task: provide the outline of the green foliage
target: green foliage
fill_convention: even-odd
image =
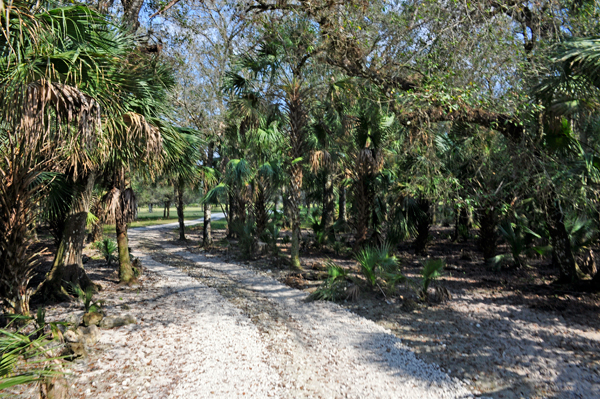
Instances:
[[[117,243],[113,240],[109,238],[105,238],[101,241],[94,242],[94,247],[99,250],[101,254],[106,261],[109,267],[115,259],[114,253],[116,252],[118,248]]]
[[[57,370],[57,365],[54,361],[60,358],[50,356],[51,337],[42,333],[46,325],[44,318],[45,311],[39,307],[36,319],[19,315],[15,316],[7,328],[0,329],[0,391],[10,388],[17,385],[41,382],[63,374]],[[37,327],[33,332],[28,334],[24,333],[25,325],[16,331],[11,331],[10,326],[14,321],[23,324],[33,320],[36,322]],[[58,332],[57,323],[51,323],[51,329],[54,334]]]
[[[389,244],[385,244],[379,247],[368,246],[364,248],[357,254],[356,259],[360,263],[361,270],[369,285],[373,287],[377,284],[377,278],[384,276],[385,273],[392,273],[396,271],[398,267],[398,262],[396,256],[390,255],[391,251],[391,247]]]
[[[421,286],[422,292],[426,294],[427,290],[432,282],[441,275],[441,273],[445,266],[445,259],[437,259],[429,258],[422,261],[423,268],[421,272],[422,278],[422,282]]]
[[[509,246],[512,258],[515,266],[520,267],[524,265],[522,257],[526,250],[530,248],[534,239],[542,237],[527,226],[527,220],[523,217],[518,217],[515,213],[514,222],[508,219],[503,220],[498,227],[498,230],[503,238]],[[494,265],[499,265],[506,259],[506,255],[498,255],[493,259]]]
[[[369,246],[364,248],[355,256],[360,265],[362,274],[366,279],[369,286],[373,288],[377,287],[381,290],[384,285],[388,293],[393,293],[397,284],[406,281],[405,276],[400,272],[397,258],[391,254],[391,245],[387,243],[377,247]]]
[[[340,255],[345,248],[347,246],[341,241],[336,241],[332,244],[332,248],[336,255]]]
[[[326,264],[327,267],[328,277],[321,285],[318,289],[309,295],[309,299],[314,300],[318,300],[335,301],[340,299],[344,294],[344,289],[347,287],[345,282],[348,277],[348,271],[329,260]]]
[[[580,254],[584,249],[588,249],[595,241],[598,232],[596,225],[592,219],[589,219],[582,215],[579,216],[575,215],[569,215],[565,221],[565,227],[569,236],[570,243],[573,254]]]
[[[93,286],[87,287],[85,291],[78,285],[67,281],[64,282],[69,288],[72,294],[78,298],[82,302],[84,306],[85,312],[95,312],[99,311],[101,306],[100,303],[93,301],[93,297],[96,293],[96,292]]]

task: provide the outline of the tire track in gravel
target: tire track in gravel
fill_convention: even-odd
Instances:
[[[426,364],[420,360],[389,331],[332,303],[305,302],[306,293],[292,289],[266,276],[233,263],[223,262],[217,258],[189,253],[182,247],[166,243],[160,230],[136,232],[132,242],[135,249],[143,252],[154,261],[178,268],[202,283],[217,290],[219,294],[240,310],[257,327],[267,352],[266,361],[281,380],[278,387],[284,389],[283,397],[296,398],[471,398],[472,394],[457,381],[442,373],[435,364]]]

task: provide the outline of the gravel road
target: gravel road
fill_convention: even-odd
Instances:
[[[435,364],[427,364],[420,360],[389,331],[368,320],[355,315],[332,303],[305,302],[306,293],[288,287],[265,275],[259,274],[238,264],[224,262],[216,258],[188,253],[184,248],[165,243],[160,229],[131,229],[130,236],[133,253],[140,258],[152,280],[139,292],[137,301],[129,301],[129,309],[140,321],[137,326],[106,331],[101,339],[104,343],[122,344],[127,347],[127,356],[121,356],[130,368],[136,369],[126,384],[116,384],[125,398],[131,394],[141,398],[159,397],[165,394],[172,398],[236,397],[321,398],[468,398],[473,396],[458,381],[441,372]],[[160,380],[151,367],[156,361],[162,369]],[[109,370],[125,365],[107,363]]]

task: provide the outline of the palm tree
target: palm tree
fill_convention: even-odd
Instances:
[[[3,266],[2,295],[14,312],[28,314],[28,300],[32,290],[27,288],[32,268],[32,260],[27,252],[30,241],[29,230],[35,218],[35,201],[53,179],[44,178],[46,171],[69,171],[75,178],[89,172],[93,166],[93,158],[87,149],[96,145],[99,131],[101,101],[90,94],[106,83],[101,79],[89,79],[97,73],[102,74],[113,62],[107,53],[108,43],[102,35],[105,24],[99,16],[83,6],[73,6],[58,8],[45,8],[36,3],[15,1],[5,5],[0,38],[0,98],[2,102],[2,118],[0,151],[3,155],[0,164],[3,177],[0,184],[2,231],[0,251]]]
[[[293,267],[300,267],[300,211],[303,176],[303,166],[306,156],[308,132],[308,112],[311,95],[319,84],[312,81],[315,66],[312,61],[317,33],[307,19],[289,21],[265,34],[261,45],[254,55],[245,55],[236,66],[242,73],[231,73],[227,76],[235,92],[241,92],[250,86],[266,92],[265,97],[274,98],[273,102],[279,105],[286,119],[286,135],[287,155],[286,168],[289,179],[289,206],[292,230],[291,263]],[[244,78],[242,72],[250,76]]]

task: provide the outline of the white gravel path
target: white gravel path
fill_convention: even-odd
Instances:
[[[306,293],[288,287],[265,275],[260,275],[240,265],[189,253],[182,248],[164,244],[160,229],[131,229],[130,236],[132,250],[155,279],[141,291],[143,307],[130,301],[130,311],[141,321],[138,325],[103,332],[102,343],[113,345],[113,358],[128,359],[134,374],[121,390],[123,397],[151,398],[168,397],[175,398],[234,397],[323,398],[469,398],[473,396],[458,381],[441,372],[437,366],[422,362],[389,331],[334,304],[318,302],[304,302]],[[246,290],[253,299],[245,307],[230,298],[226,299],[216,290],[175,267],[166,265],[169,257],[184,259],[199,273],[214,277],[214,272],[224,280],[230,279],[235,289]],[[152,258],[152,251],[144,249],[147,244],[162,247],[162,256],[167,260],[161,263]],[[102,358],[113,372],[124,365]],[[119,344],[126,353],[118,354]],[[113,397],[107,391],[105,396],[92,397]]]

